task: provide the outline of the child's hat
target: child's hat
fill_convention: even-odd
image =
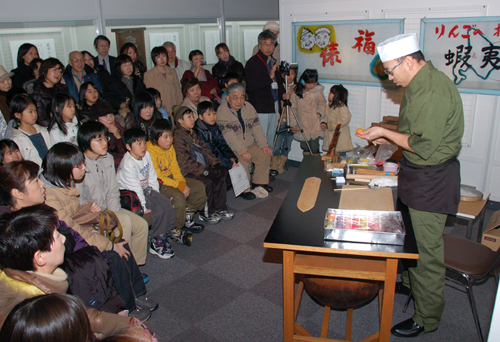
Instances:
[[[400,57],[406,56],[420,50],[417,35],[414,33],[410,34],[402,34],[389,38],[378,45],[377,48],[381,61],[385,62],[396,59]]]
[[[5,66],[0,65],[0,81],[2,81],[6,78],[9,77],[11,77],[15,74],[12,72],[8,73],[4,67]]]
[[[89,113],[89,117],[93,120],[98,120],[99,117],[105,116],[111,113],[114,113],[114,111],[110,104],[106,101],[104,100],[100,100],[90,107]]]
[[[174,109],[173,113],[174,121],[177,126],[179,118],[180,120],[187,111],[191,111],[192,113],[192,109],[186,106],[176,106]]]

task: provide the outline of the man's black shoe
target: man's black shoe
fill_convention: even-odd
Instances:
[[[395,293],[405,295],[407,296],[410,295],[411,291],[411,289],[403,285],[402,281],[398,281],[400,282],[396,282]]]
[[[251,192],[245,192],[240,195],[240,197],[241,197],[246,200],[252,200],[256,198],[256,195]]]
[[[416,323],[415,324],[414,320],[411,318],[407,320],[399,323],[392,327],[391,332],[394,335],[400,337],[415,337],[421,335],[421,334],[431,332],[437,330],[437,329],[430,331],[425,331],[425,328],[420,326]]]
[[[277,170],[271,169],[270,170],[269,175],[273,177],[276,177],[279,173]]]
[[[267,185],[256,184],[252,183],[252,188],[254,188],[259,187],[259,186],[263,188],[269,193],[270,193],[274,190],[273,189],[271,186]]]
[[[274,176],[270,174],[269,176],[269,180],[270,182],[275,180],[275,176]]]

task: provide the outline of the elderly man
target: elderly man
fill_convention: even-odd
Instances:
[[[447,214],[456,214],[460,198],[460,166],[457,156],[461,148],[461,140],[464,130],[464,119],[462,101],[456,87],[446,75],[436,69],[430,61],[426,62],[420,48],[415,34],[405,34],[390,38],[378,45],[377,49],[386,72],[395,84],[406,88],[400,109],[398,131],[394,132],[380,127],[372,127],[356,135],[364,139],[378,143],[391,143],[403,147],[403,157],[400,162],[398,193],[398,209],[405,215],[409,215],[411,223],[406,236],[411,238],[413,231],[420,257],[415,267],[409,267],[402,274],[403,282],[396,285],[396,292],[408,294],[411,287],[415,304],[415,312],[412,318],[395,325],[391,331],[394,335],[402,337],[413,337],[438,329],[441,316],[444,306],[444,297],[443,293],[445,278],[443,235]]]
[[[85,63],[84,58],[82,53],[78,51],[74,51],[69,54],[69,59],[68,64],[65,69],[63,76],[65,82],[71,95],[74,99],[77,104],[79,101],[79,92],[81,84],[88,82],[93,82],[96,88],[102,93],[101,83],[98,75],[94,72],[92,68]]]
[[[269,30],[275,34],[276,36],[276,40],[274,44],[276,46],[272,55],[276,60],[278,65],[280,62],[280,46],[277,41],[280,31],[280,27],[278,23],[272,21],[268,21],[263,28],[263,31]],[[259,49],[259,45],[256,45],[253,50],[253,51],[252,55],[256,55],[258,53]]]
[[[274,137],[281,108],[281,99],[288,99],[291,97],[285,91],[282,78],[275,59],[272,55],[274,51],[276,38],[275,34],[268,29],[259,34],[258,38],[259,46],[259,52],[248,60],[245,67],[246,78],[249,101],[255,108],[259,116],[260,122],[269,146],[273,146]]]
[[[245,169],[249,180],[251,179],[248,167],[251,162],[255,163],[255,168],[253,174],[252,184],[253,188],[261,187],[268,192],[274,191],[269,185],[269,169],[272,153],[262,130],[255,108],[249,103],[245,101],[245,87],[239,83],[234,83],[228,86],[227,95],[227,103],[223,104],[218,108],[217,115],[217,121],[225,139]],[[255,198],[254,194],[250,192],[246,192],[241,195],[244,199],[250,200]]]
[[[174,43],[169,41],[168,41],[163,44],[163,46],[167,51],[168,56],[167,57],[167,65],[169,66],[176,71],[179,81],[180,82],[181,81],[185,71],[189,70],[191,68],[191,64],[187,61],[181,60],[176,57],[176,47]]]
[[[101,65],[110,75],[114,76],[114,69],[115,57],[109,55],[110,40],[104,35],[100,35],[95,38],[94,42],[94,46],[98,54],[94,59],[95,66]]]

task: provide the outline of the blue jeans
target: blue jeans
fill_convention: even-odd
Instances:
[[[281,155],[288,156],[289,151],[290,152],[294,134],[291,131],[289,132],[284,131],[284,132],[279,133],[276,138],[276,143],[273,150],[273,156],[277,156]],[[280,127],[279,126],[279,131],[280,131],[284,130],[287,125],[284,121]]]

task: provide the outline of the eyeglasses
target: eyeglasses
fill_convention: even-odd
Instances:
[[[406,56],[402,58],[402,60],[395,65],[391,70],[385,69],[384,68],[384,72],[388,75],[393,75],[393,71],[405,60]]]

